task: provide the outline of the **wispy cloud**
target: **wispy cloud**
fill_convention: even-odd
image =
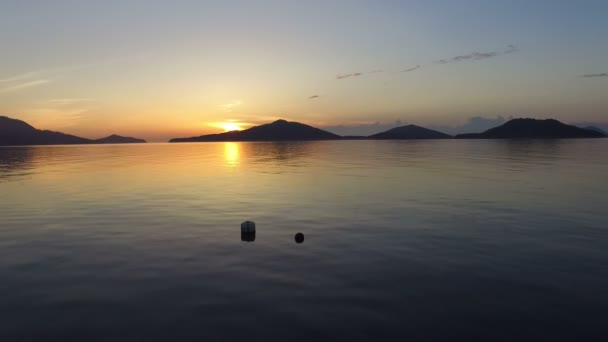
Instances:
[[[39,69],[32,70],[8,77],[0,78],[0,83],[8,83],[31,79],[44,77],[47,78],[50,76],[66,72],[75,71],[92,67],[100,63],[90,63],[88,64],[82,64],[66,66],[55,67]]]
[[[507,47],[503,50],[484,52],[474,52],[464,55],[460,55],[435,61],[434,64],[449,64],[467,61],[474,61],[492,58],[503,55],[511,54],[519,51],[516,45],[507,45]],[[335,79],[341,80],[364,75],[362,72],[354,72],[356,73],[337,74]],[[415,66],[398,71],[401,73],[411,72],[422,68],[422,65],[419,64]],[[369,74],[385,72],[385,69],[376,69],[365,73]],[[593,75],[586,75],[583,77],[602,77],[607,75],[605,74],[597,74]],[[396,72],[394,71],[386,71],[389,72]]]
[[[2,78],[0,78],[0,83],[11,84],[11,85],[0,88],[0,93],[10,92],[29,88],[51,82],[55,76],[84,69],[91,68],[103,64],[112,63],[116,60],[106,60],[104,61],[100,61],[88,63],[69,65],[37,69],[32,70],[15,75]]]
[[[42,107],[33,107],[24,109],[32,119],[27,121],[32,123],[36,127],[42,127],[46,129],[60,130],[80,124],[81,120],[88,118],[90,113],[92,113],[91,108],[81,108],[79,107],[69,108],[53,106],[46,106]]]
[[[34,77],[39,73],[37,72],[31,71],[29,72],[23,73],[21,74],[8,77],[0,79],[0,83],[7,83],[24,80],[24,79],[28,79]]]
[[[466,61],[474,61],[492,58],[495,57],[507,54],[510,54],[519,51],[517,47],[513,45],[508,45],[506,49],[502,51],[478,52],[473,52],[469,54],[456,56],[449,58],[445,59],[441,59],[434,62],[437,64],[445,64],[456,63]]]
[[[589,78],[607,77],[608,77],[608,73],[599,73],[595,74],[585,74],[580,77]]]
[[[336,79],[339,80],[348,78],[361,76],[363,74],[360,72],[356,72],[354,73],[344,74],[340,74],[336,75]]]
[[[508,45],[506,50],[503,51],[503,54],[508,54],[516,52],[520,51],[518,50],[520,49],[516,46],[511,44],[509,45]]]
[[[312,95],[311,97],[310,95],[308,99],[310,100],[315,99],[320,97],[320,95]]]
[[[235,108],[243,104],[241,100],[235,100],[231,102],[223,105],[221,107],[224,111],[229,112],[233,111]]]
[[[415,67],[410,68],[400,71],[403,72],[411,72],[421,68],[421,66],[420,65],[416,65]]]
[[[33,87],[51,82],[51,81],[42,75],[41,71],[30,71],[19,74],[7,77],[0,79],[0,84],[6,84],[0,88],[0,93],[6,93],[13,92]]]
[[[432,64],[441,65],[457,63],[467,61],[477,61],[514,53],[519,51],[519,48],[515,45],[507,45],[503,50],[499,50],[486,52],[474,52],[464,55],[460,55],[448,58],[438,60],[433,62],[420,64],[397,71],[396,70],[376,69],[366,72],[340,73],[335,76],[335,80],[344,80],[376,73],[384,73],[384,72],[392,74],[399,73],[409,73],[423,68],[432,67]],[[605,72],[601,74],[594,74],[584,75],[581,77],[603,77],[608,76]],[[312,96],[308,99],[313,99],[317,97]]]
[[[53,99],[48,102],[50,102],[57,105],[70,105],[78,103],[87,102],[93,101],[93,99],[87,98],[63,98],[61,99]]]
[[[48,83],[52,82],[51,81],[46,79],[41,79],[37,80],[34,80],[2,88],[0,88],[0,93],[5,93],[17,91],[37,86]]]

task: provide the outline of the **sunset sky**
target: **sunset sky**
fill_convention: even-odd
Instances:
[[[521,116],[543,118],[551,117],[568,122],[608,122],[608,1],[206,1],[47,1],[7,0],[0,3],[0,114],[24,120],[36,127],[94,138],[114,133],[141,137],[154,141],[241,128],[282,118],[322,127],[404,123],[455,126],[464,124],[471,117]]]

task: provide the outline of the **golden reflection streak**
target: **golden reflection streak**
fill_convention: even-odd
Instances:
[[[231,142],[227,142],[225,143],[224,144],[224,152],[225,161],[228,166],[234,167],[238,166],[239,162],[240,149],[239,143]]]

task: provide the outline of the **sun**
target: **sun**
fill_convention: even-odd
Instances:
[[[231,131],[240,130],[241,130],[241,126],[240,123],[236,122],[224,122],[219,124],[219,126],[227,132]]]
[[[226,121],[210,123],[208,124],[211,126],[222,129],[226,132],[235,131],[239,131],[252,125],[242,122],[240,122],[236,120],[226,120]]]

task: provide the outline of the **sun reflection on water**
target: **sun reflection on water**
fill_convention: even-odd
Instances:
[[[239,162],[239,153],[240,155],[239,147],[239,143],[231,142],[227,142],[225,143],[224,144],[224,156],[226,165],[233,167],[234,167],[238,166]]]

